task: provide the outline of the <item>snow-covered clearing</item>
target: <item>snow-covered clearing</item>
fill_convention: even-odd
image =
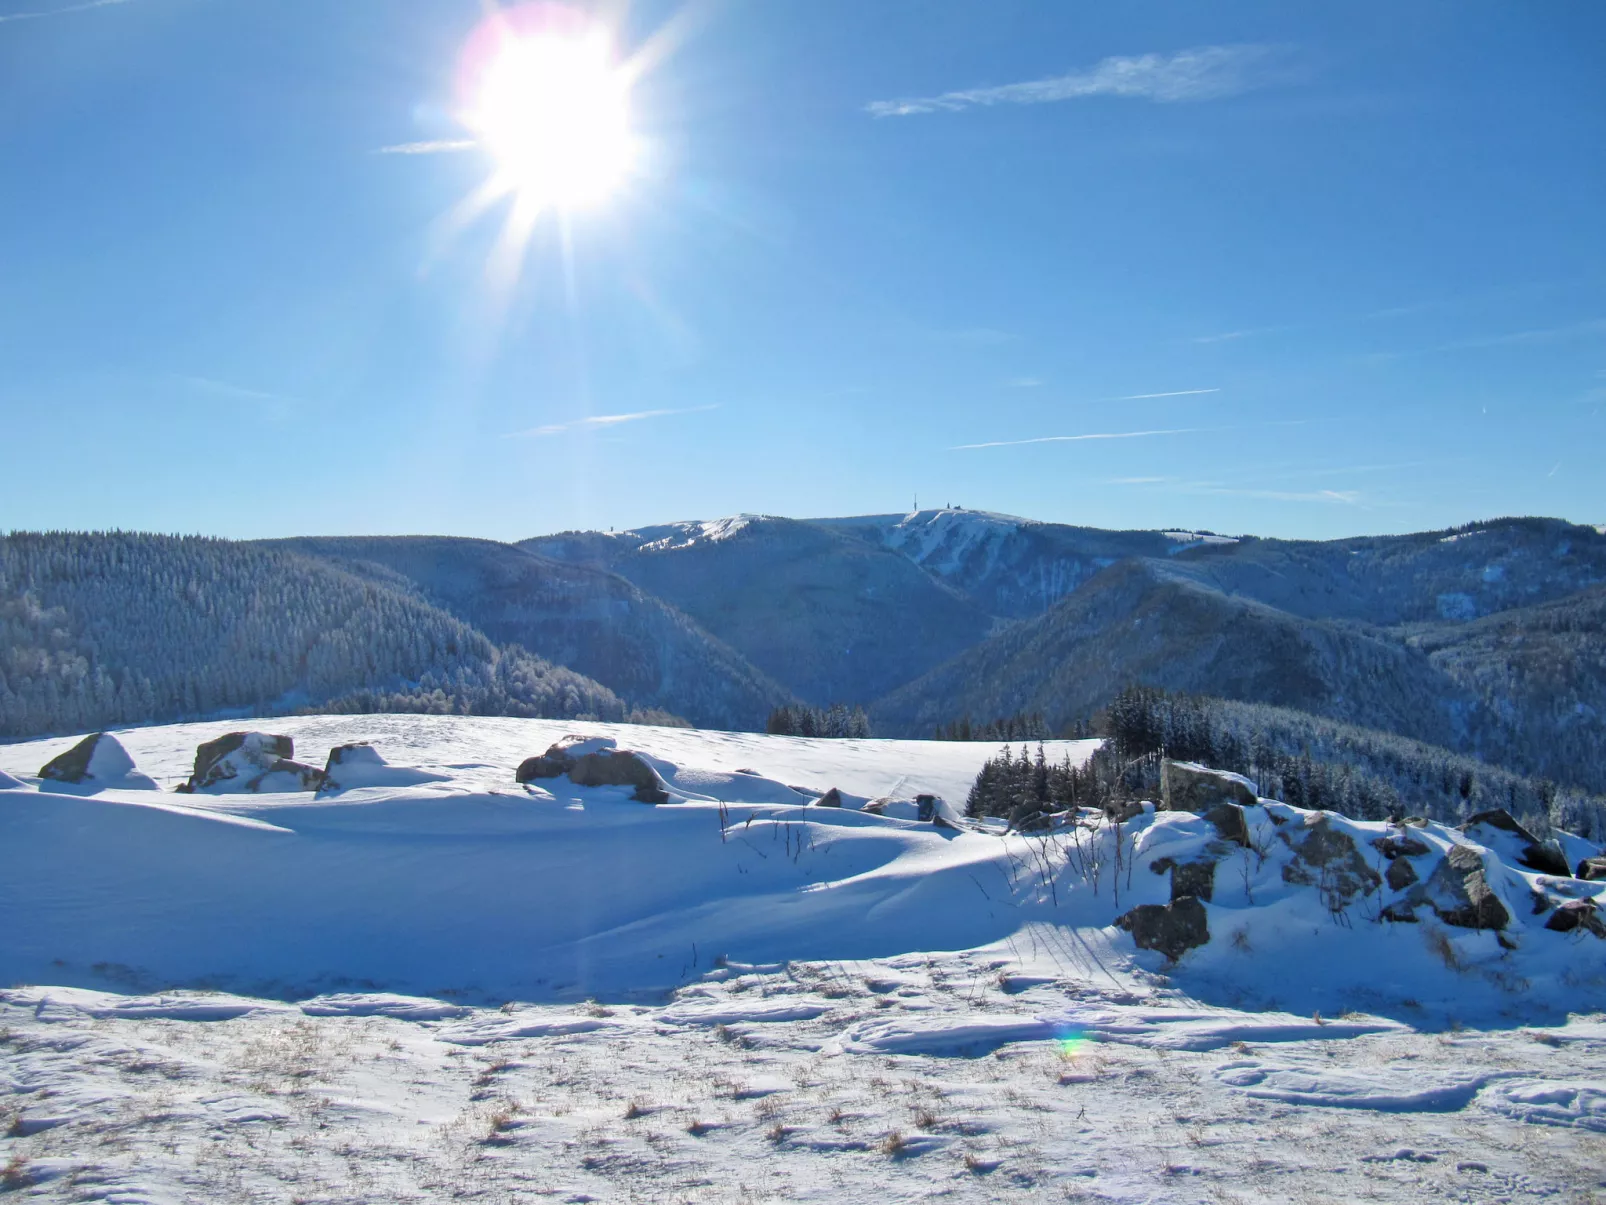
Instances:
[[[1023,837],[939,829],[912,819],[919,792],[961,803],[988,745],[822,740],[556,722],[358,715],[271,721],[307,763],[343,743],[370,739],[397,774],[365,767],[373,784],[323,796],[39,791],[36,774],[70,739],[0,747],[0,839],[0,984],[0,1069],[0,1191],[57,1201],[691,1201],[997,1199],[1160,1201],[1597,1200],[1606,1192],[1606,943],[1587,931],[1549,932],[1528,905],[1536,891],[1589,900],[1606,884],[1547,878],[1516,866],[1493,834],[1483,872],[1514,918],[1503,933],[1377,920],[1382,888],[1335,910],[1334,884],[1290,881],[1291,833],[1347,833],[1359,844],[1387,830],[1269,805],[1246,808],[1249,844],[1221,856],[1207,913],[1212,939],[1173,965],[1112,924],[1117,915],[1172,897],[1163,866],[1220,846],[1204,816],[1147,812],[1117,829]],[[648,756],[672,795],[659,807],[630,802],[627,789],[512,781],[517,764],[568,733],[609,737]],[[196,745],[240,725],[203,723],[117,733],[139,770],[167,789],[189,776]],[[1468,837],[1431,825],[1415,831],[1423,870]],[[848,807],[805,806],[834,785]]]

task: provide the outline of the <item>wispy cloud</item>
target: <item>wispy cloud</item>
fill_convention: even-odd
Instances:
[[[1606,318],[1598,318],[1549,328],[1531,329],[1509,333],[1461,340],[1437,346],[1431,350],[1446,351],[1553,342],[1584,336],[1606,335]]]
[[[1606,318],[1595,318],[1544,328],[1537,328],[1491,335],[1471,337],[1419,348],[1367,353],[1357,357],[1361,362],[1379,364],[1388,363],[1412,356],[1496,348],[1541,345],[1583,338],[1595,338],[1606,336]]]
[[[552,436],[578,430],[605,428],[642,420],[712,411],[720,408],[718,404],[677,409],[663,409],[621,414],[589,416],[563,423],[548,425],[505,434],[504,438],[531,438]]]
[[[1211,434],[1281,427],[1293,427],[1335,421],[1331,419],[1306,419],[1302,418],[1232,425],[1195,428],[1157,429],[1123,432],[1093,433],[1037,437],[1017,440],[994,441],[952,446],[947,450],[970,450],[1049,443],[1119,440],[1191,434]]]
[[[431,140],[396,144],[377,148],[374,153],[393,155],[419,155],[462,152],[473,149],[479,144],[473,140]]]
[[[1187,487],[1186,492],[1222,496],[1232,496],[1274,501],[1295,502],[1311,502],[1360,506],[1362,495],[1357,491],[1339,491],[1323,489],[1308,491],[1285,491],[1236,487],[1203,485]]]
[[[1131,400],[1146,400],[1217,393],[1222,391],[1219,387],[1182,390],[1122,396],[1098,399],[1102,402],[1107,402]]]
[[[1188,428],[1109,433],[1096,433],[1040,437],[1018,440],[996,441],[954,446],[948,450],[970,450],[1001,447],[1008,447],[1048,443],[1096,441],[1142,438],[1199,433],[1207,429]]]
[[[1286,328],[1280,327],[1267,327],[1263,328],[1250,328],[1194,337],[1190,341],[1195,344],[1206,345],[1233,341],[1277,332]]]
[[[281,394],[247,387],[216,379],[198,376],[176,376],[177,381],[196,390],[217,396],[243,401],[271,402],[282,404],[293,400]]]
[[[998,86],[951,91],[934,96],[870,102],[865,110],[877,118],[960,111],[1003,104],[1031,105],[1097,96],[1137,98],[1162,103],[1197,102],[1230,96],[1291,79],[1280,48],[1261,45],[1198,46],[1170,55],[1154,54],[1108,57],[1090,68],[1052,77]]]
[[[991,327],[977,326],[954,329],[936,329],[925,332],[928,337],[942,341],[982,347],[1003,345],[1017,340],[1019,336],[1011,332]]]
[[[130,2],[130,0],[86,0],[88,1],[54,9],[31,11],[0,15],[0,24],[32,20],[114,6]]]

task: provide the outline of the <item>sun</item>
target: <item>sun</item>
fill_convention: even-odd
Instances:
[[[572,9],[554,4],[532,4],[499,12],[485,24],[466,58],[466,109],[462,119],[496,163],[498,191],[515,193],[524,206],[568,210],[590,206],[610,196],[630,174],[637,152],[630,121],[630,73],[615,62],[609,31]]]

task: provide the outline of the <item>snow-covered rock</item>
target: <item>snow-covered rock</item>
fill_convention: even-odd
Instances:
[[[1165,809],[1203,814],[1222,804],[1254,806],[1259,799],[1256,785],[1242,775],[1216,770],[1194,763],[1168,760],[1162,762],[1162,805]]]
[[[1567,877],[1572,870],[1560,849],[1541,842],[1502,808],[1475,814],[1460,829],[1471,839],[1484,846],[1499,851],[1505,859],[1542,873]]]
[[[331,748],[318,790],[320,795],[328,795],[351,789],[363,788],[412,786],[448,780],[448,775],[413,768],[390,765],[369,742],[355,742]]]
[[[1506,928],[1512,922],[1512,914],[1492,884],[1482,849],[1469,845],[1454,845],[1446,853],[1427,880],[1412,887],[1400,901],[1391,906],[1386,915],[1387,919],[1409,921],[1420,919],[1418,911],[1428,906],[1445,924],[1463,928],[1498,930]]]
[[[182,792],[236,792],[265,793],[315,791],[322,782],[322,772],[314,767],[293,761],[293,741],[292,737],[254,732],[231,732],[204,743],[197,748],[193,772],[189,780],[178,788]]]
[[[39,772],[39,778],[49,785],[42,788],[50,790],[69,788],[79,791],[109,789],[132,790],[155,790],[158,786],[151,778],[137,771],[134,761],[114,735],[103,732],[89,735],[68,750],[51,759]]]
[[[1174,962],[1186,952],[1208,943],[1211,936],[1205,907],[1197,896],[1187,895],[1163,905],[1150,904],[1140,905],[1116,919],[1115,925],[1131,933],[1135,945],[1141,949],[1160,951]]]
[[[636,801],[655,804],[667,802],[670,797],[663,780],[648,760],[631,751],[618,749],[614,738],[590,738],[574,736],[553,744],[544,754],[527,759],[516,769],[515,780],[522,784],[564,776],[577,786],[630,786]]]

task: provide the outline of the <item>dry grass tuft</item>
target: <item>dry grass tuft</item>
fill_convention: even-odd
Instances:
[[[910,1146],[900,1131],[891,1131],[880,1141],[879,1148],[882,1153],[895,1159],[904,1157],[908,1152]]]
[[[488,1120],[488,1130],[483,1140],[486,1144],[498,1144],[510,1141],[507,1132],[514,1126],[518,1107],[509,1105],[492,1113]]]
[[[28,1160],[20,1154],[14,1154],[0,1171],[0,1189],[11,1191],[19,1190],[32,1182],[32,1178],[27,1169]]]
[[[1449,970],[1459,973],[1464,972],[1466,968],[1447,933],[1439,927],[1425,927],[1424,938],[1429,948]]]

